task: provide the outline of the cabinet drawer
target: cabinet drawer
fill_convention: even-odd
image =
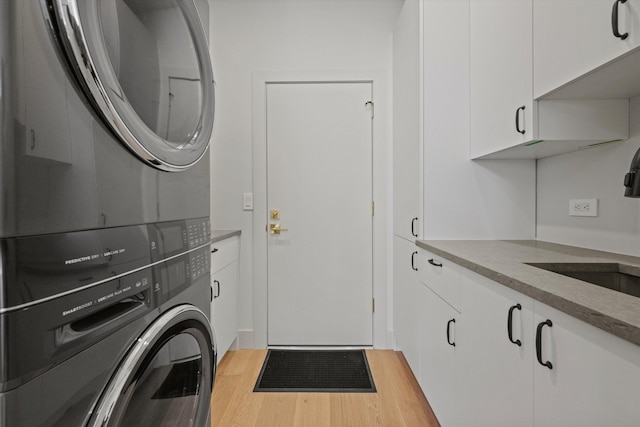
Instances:
[[[455,309],[460,313],[461,285],[461,278],[460,273],[456,266],[451,262],[445,259],[423,249],[419,249],[417,264],[419,280],[426,285]]]
[[[239,237],[236,236],[217,242],[211,245],[212,256],[211,271],[213,274],[226,266],[238,260],[239,256]]]

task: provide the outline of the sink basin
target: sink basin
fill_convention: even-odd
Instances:
[[[640,268],[616,263],[526,263],[529,265],[559,274],[594,284],[599,286],[617,291],[631,296],[640,297]]]

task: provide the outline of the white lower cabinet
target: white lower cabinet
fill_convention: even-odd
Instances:
[[[218,363],[231,347],[237,336],[237,288],[239,261],[239,238],[233,237],[217,243],[212,246],[212,255],[211,296],[212,300],[210,320],[216,337]]]
[[[535,312],[534,320],[536,333],[540,330],[541,337],[540,360],[534,361],[534,426],[607,426],[628,427],[640,425],[640,406],[637,401],[640,394],[640,347],[607,333],[542,303],[534,302]],[[541,363],[550,363],[549,368]]]
[[[453,263],[433,253],[420,249],[417,258],[418,277],[421,282],[426,285],[436,294],[440,297],[456,310],[460,311],[460,294],[461,290],[460,283],[460,269]]]
[[[418,297],[419,291],[416,266],[418,250],[414,243],[394,235],[394,301],[396,306],[394,322],[396,333],[396,343],[403,353],[416,378],[420,377],[420,355],[419,351],[421,316],[422,309]]]
[[[458,352],[456,334],[460,314],[424,284],[420,283],[418,287],[422,318],[421,324],[420,365],[420,372],[419,383],[442,427],[459,425],[456,421],[459,370],[458,363]]]
[[[534,359],[535,343],[531,332],[533,327],[533,303],[532,299],[492,281],[473,273],[464,271],[461,275],[462,291],[461,306],[463,327],[460,328],[458,349],[462,384],[460,388],[460,426],[512,427],[510,426],[529,427],[533,426],[533,381],[532,364]]]
[[[396,312],[405,310],[406,321],[396,323],[397,335],[405,338],[397,342],[401,350],[411,349],[411,359],[415,359],[415,342],[419,343],[419,370],[414,372],[441,425],[446,426],[508,426],[539,427],[606,426],[627,427],[640,425],[640,406],[636,403],[640,392],[640,347],[457,265],[452,265],[453,271],[460,275],[461,294],[459,311],[428,286],[416,280],[413,284],[414,291],[403,289],[404,296],[395,302],[405,304],[403,309],[396,304]],[[419,337],[402,331],[408,324],[410,318],[419,324]],[[406,302],[413,298],[413,305]],[[409,328],[415,331],[415,323]]]

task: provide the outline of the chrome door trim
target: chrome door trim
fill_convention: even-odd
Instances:
[[[191,138],[174,147],[146,126],[140,118],[131,130],[132,124],[123,120],[115,107],[111,96],[119,98],[124,101],[122,105],[129,108],[133,114],[137,115],[129,103],[120,95],[109,89],[101,79],[89,46],[78,5],[89,0],[50,0],[50,8],[58,27],[58,35],[71,67],[83,90],[109,128],[118,136],[122,143],[146,163],[164,171],[177,172],[189,168],[205,155],[212,132],[215,106],[214,93],[214,81],[207,40],[195,5],[194,0],[182,0],[178,2],[190,27],[202,78],[203,103],[199,122]],[[146,148],[147,143],[164,147],[166,151],[174,153],[181,152],[192,157],[184,162],[175,162],[154,154]],[[110,78],[117,82],[114,71],[109,69]]]
[[[212,387],[215,376],[216,359],[217,355],[215,337],[210,327],[208,318],[201,310],[194,306],[185,304],[172,308],[159,317],[138,339],[116,371],[93,413],[92,420],[89,425],[95,427],[108,425],[118,402],[123,395],[132,375],[136,374],[136,370],[146,357],[151,355],[157,340],[162,337],[165,330],[184,321],[195,320],[205,326],[211,340],[211,366],[202,365],[205,370],[204,374],[210,374]]]

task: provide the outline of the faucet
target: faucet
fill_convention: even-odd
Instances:
[[[631,162],[630,168],[629,172],[625,176],[624,180],[625,192],[625,197],[631,197],[636,198],[640,197],[640,147],[636,152]]]

